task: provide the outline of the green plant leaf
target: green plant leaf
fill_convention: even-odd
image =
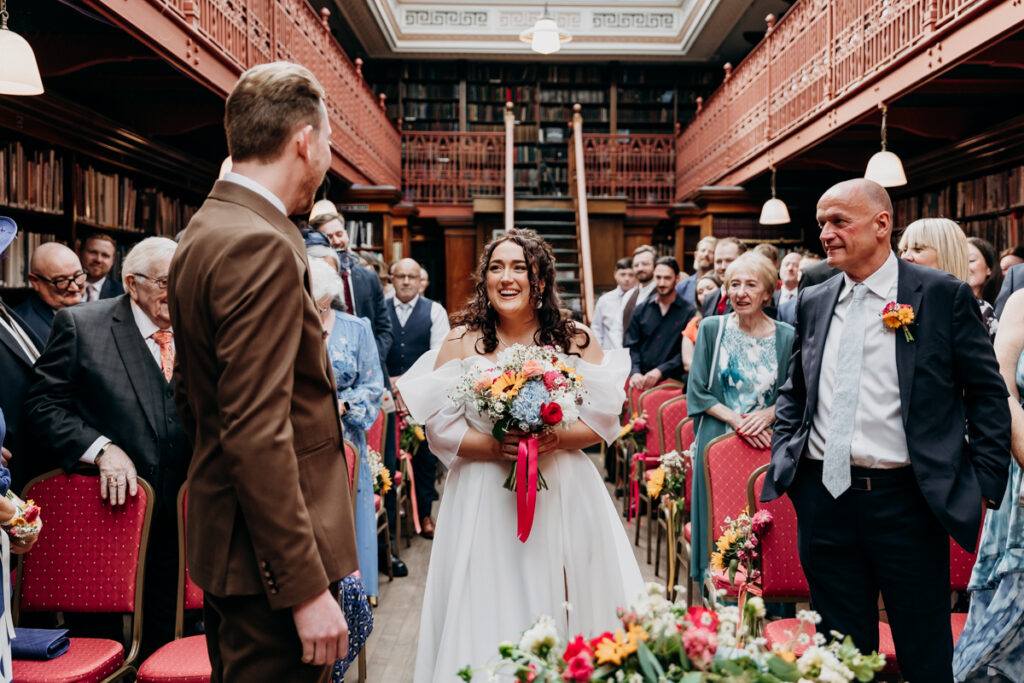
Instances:
[[[655,656],[643,641],[638,642],[637,656],[641,670],[646,680],[650,683],[658,683],[659,677],[663,677],[665,674],[664,670]]]
[[[790,682],[798,681],[800,677],[800,673],[795,663],[788,662],[776,655],[769,658],[767,663],[769,671],[780,680]]]

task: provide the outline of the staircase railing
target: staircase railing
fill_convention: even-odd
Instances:
[[[586,167],[584,159],[583,142],[583,121],[581,111],[581,105],[577,103],[573,106],[572,131],[570,139],[569,162],[570,187],[576,215],[581,284],[581,307],[585,323],[589,324],[593,317],[594,294],[589,223],[589,213],[587,199]]]
[[[513,103],[509,100],[506,104],[505,119],[505,163],[504,206],[504,225],[506,232],[514,227],[514,127],[515,119]]]

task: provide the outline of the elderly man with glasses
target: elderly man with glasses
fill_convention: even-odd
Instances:
[[[87,275],[74,251],[62,244],[55,242],[40,244],[33,252],[30,263],[29,282],[34,291],[15,310],[38,337],[45,343],[49,336],[54,317],[57,311],[81,302]]]
[[[175,340],[168,308],[168,270],[177,246],[173,240],[153,236],[138,243],[123,260],[122,279],[126,294],[59,311],[55,316],[49,342],[35,365],[33,381],[25,402],[26,418],[41,451],[36,455],[69,472],[81,462],[94,464],[99,468],[98,495],[110,505],[119,506],[138,492],[137,476],[152,483],[156,496],[146,575],[143,639],[144,654],[173,639],[177,562],[176,495],[185,478],[192,451],[174,403]],[[89,622],[89,631],[102,630],[106,624]],[[111,627],[119,628],[119,616]]]

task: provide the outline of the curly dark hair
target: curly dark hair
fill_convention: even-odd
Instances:
[[[476,351],[485,354],[492,353],[499,345],[496,329],[498,317],[490,303],[486,289],[486,274],[494,249],[503,242],[513,242],[522,248],[527,265],[531,301],[541,305],[536,311],[539,326],[534,335],[534,342],[539,345],[559,346],[565,353],[569,353],[575,340],[579,349],[586,348],[590,342],[590,336],[583,330],[579,329],[567,310],[562,309],[555,281],[555,259],[549,244],[531,229],[515,228],[495,238],[485,246],[480,258],[476,275],[475,297],[469,300],[463,310],[454,317],[453,325],[463,325],[469,330],[481,332],[481,337],[476,344]],[[580,355],[573,350],[572,355]]]

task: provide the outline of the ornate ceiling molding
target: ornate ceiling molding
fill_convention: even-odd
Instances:
[[[445,0],[430,2],[422,0],[335,0],[335,4],[360,36],[369,55],[377,58],[459,54],[510,57],[531,57],[529,46],[519,41],[519,32],[531,28],[543,9],[543,0],[516,2],[505,0]],[[572,34],[573,40],[564,46],[558,57],[568,59],[594,56],[643,59],[660,58],[701,61],[710,58],[746,9],[745,4],[734,0],[622,0],[615,2],[561,0],[550,3],[550,11],[560,27]]]

